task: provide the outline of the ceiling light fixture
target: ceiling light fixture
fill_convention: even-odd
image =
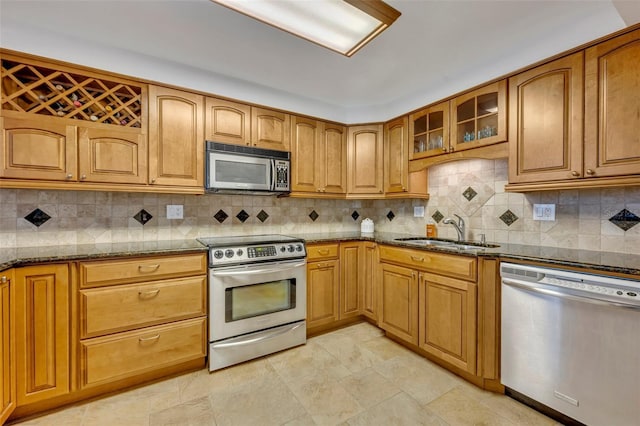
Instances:
[[[400,12],[380,0],[210,0],[253,18],[285,31],[344,55],[350,57],[389,26],[400,16]]]

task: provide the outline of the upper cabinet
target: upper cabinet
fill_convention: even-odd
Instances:
[[[409,161],[409,140],[408,136],[410,123],[408,117],[404,116],[388,122],[384,126],[384,190],[386,198],[401,197],[409,197],[428,198],[427,189],[427,170],[425,169],[419,171],[408,173]]]
[[[577,53],[534,68],[510,79],[510,127],[509,184],[506,189],[516,191],[526,191],[550,189],[638,184],[640,171],[640,74],[640,29],[601,43]]]
[[[150,116],[149,139],[149,184],[154,185],[161,185],[185,187],[203,188],[204,180],[203,176],[204,140],[204,125],[203,114],[205,102],[203,96],[178,90],[155,86],[149,86]]]
[[[444,102],[424,109],[418,112],[411,114],[409,120],[411,140],[412,142],[411,159],[437,155],[440,155],[449,151],[450,146],[449,127],[449,102]]]
[[[348,128],[347,158],[348,168],[348,194],[360,196],[381,196],[383,193],[383,148],[384,144],[383,137],[383,127],[380,123],[371,125],[353,126]]]
[[[233,144],[246,145],[250,143],[251,121],[251,106],[240,103],[208,97],[206,100],[206,109],[205,118],[206,128],[205,132],[206,140]]]
[[[290,115],[280,112],[262,108],[251,107],[251,145],[256,147],[270,149],[286,151],[290,150]]]
[[[344,194],[346,190],[346,131],[345,127],[301,117],[293,116],[291,120],[291,131],[292,189],[293,193],[320,194]]]

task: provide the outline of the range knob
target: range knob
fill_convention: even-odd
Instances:
[[[215,250],[213,254],[213,255],[216,259],[220,259],[222,258],[224,254],[222,250]]]
[[[243,251],[242,249],[238,249],[236,253],[238,255],[236,256],[241,256],[243,255]]]
[[[302,245],[300,244],[299,243],[296,247],[296,251],[299,252],[303,251],[302,250]]]
[[[227,249],[225,252],[225,256],[228,258],[230,258],[234,256],[234,251],[231,249]]]
[[[295,249],[293,245],[288,245],[287,249],[288,251],[289,252],[293,252]]]
[[[284,245],[280,247],[280,251],[284,253],[286,251],[286,247]]]

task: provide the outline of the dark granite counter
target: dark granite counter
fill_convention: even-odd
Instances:
[[[68,245],[0,249],[0,271],[13,267],[46,262],[54,262],[127,256],[165,254],[174,254],[188,252],[206,252],[207,248],[194,239],[186,240],[152,241],[135,242]]]
[[[496,248],[473,247],[461,248],[454,246],[416,246],[408,242],[395,239],[411,237],[406,234],[384,233],[362,234],[358,232],[339,232],[337,233],[321,233],[287,234],[304,239],[308,243],[360,241],[369,241],[401,247],[477,257],[479,256],[498,257],[505,261],[517,261],[521,260],[542,262],[557,267],[583,267],[601,271],[635,275],[640,276],[640,254],[609,253],[605,252],[526,245],[502,244]],[[0,249],[0,271],[16,266],[47,262],[66,261],[140,255],[173,254],[187,252],[205,252],[207,248],[194,239],[186,240],[152,241],[121,243],[113,243],[35,247]]]

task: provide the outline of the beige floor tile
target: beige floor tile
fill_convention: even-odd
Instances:
[[[359,342],[349,335],[341,334],[335,334],[316,342],[337,359],[352,373],[360,371],[369,367],[383,360],[374,353],[359,344]]]
[[[335,425],[346,420],[363,411],[363,407],[335,380],[325,375],[316,375],[303,378],[295,382],[289,383],[289,386],[298,399],[313,419],[317,425]]]
[[[339,380],[340,385],[356,399],[364,408],[368,408],[390,398],[401,391],[399,388],[391,382],[372,369],[368,368],[345,378]]]
[[[316,426],[316,424],[313,419],[309,414],[306,414],[301,417],[292,420],[284,424],[283,426]]]
[[[149,419],[150,426],[215,426],[214,414],[209,400],[206,396],[201,398],[192,400],[167,409],[150,414]]]
[[[351,375],[350,371],[336,358],[329,353],[322,346],[310,340],[306,345],[297,347],[268,357],[267,359],[282,378],[287,382],[297,381],[302,378],[318,374],[319,372],[330,377],[337,379]]]
[[[400,392],[391,398],[386,400],[364,412],[348,420],[347,424],[351,426],[400,425],[414,426],[428,425],[447,426],[446,422],[419,404],[404,392]]]
[[[380,337],[370,339],[360,344],[360,345],[376,355],[379,358],[386,361],[395,357],[410,353],[410,350],[397,343],[383,336],[378,336]]]
[[[356,324],[339,330],[335,333],[327,333],[330,334],[341,334],[346,335],[351,337],[355,340],[360,342],[364,342],[370,339],[382,336],[384,335],[384,331],[381,329],[373,325],[366,322]]]
[[[209,399],[214,412],[216,424],[219,426],[236,425],[240,426],[253,425],[267,426],[272,425],[280,425],[305,415],[305,410],[296,397],[277,374],[272,373],[251,381],[234,385],[225,390],[219,390],[210,394]]]
[[[23,426],[45,426],[54,425],[77,426],[81,426],[83,423],[83,419],[86,412],[86,404],[84,405],[72,406],[52,413],[30,419],[17,423]]]
[[[185,402],[202,397],[207,396],[212,392],[218,390],[223,390],[232,385],[232,380],[228,370],[222,370],[211,373],[207,369],[180,376],[179,387],[180,401]]]
[[[494,426],[509,425],[514,425],[512,421],[500,415],[464,392],[459,386],[428,404],[427,408],[450,424],[463,426],[470,425],[490,425]]]

